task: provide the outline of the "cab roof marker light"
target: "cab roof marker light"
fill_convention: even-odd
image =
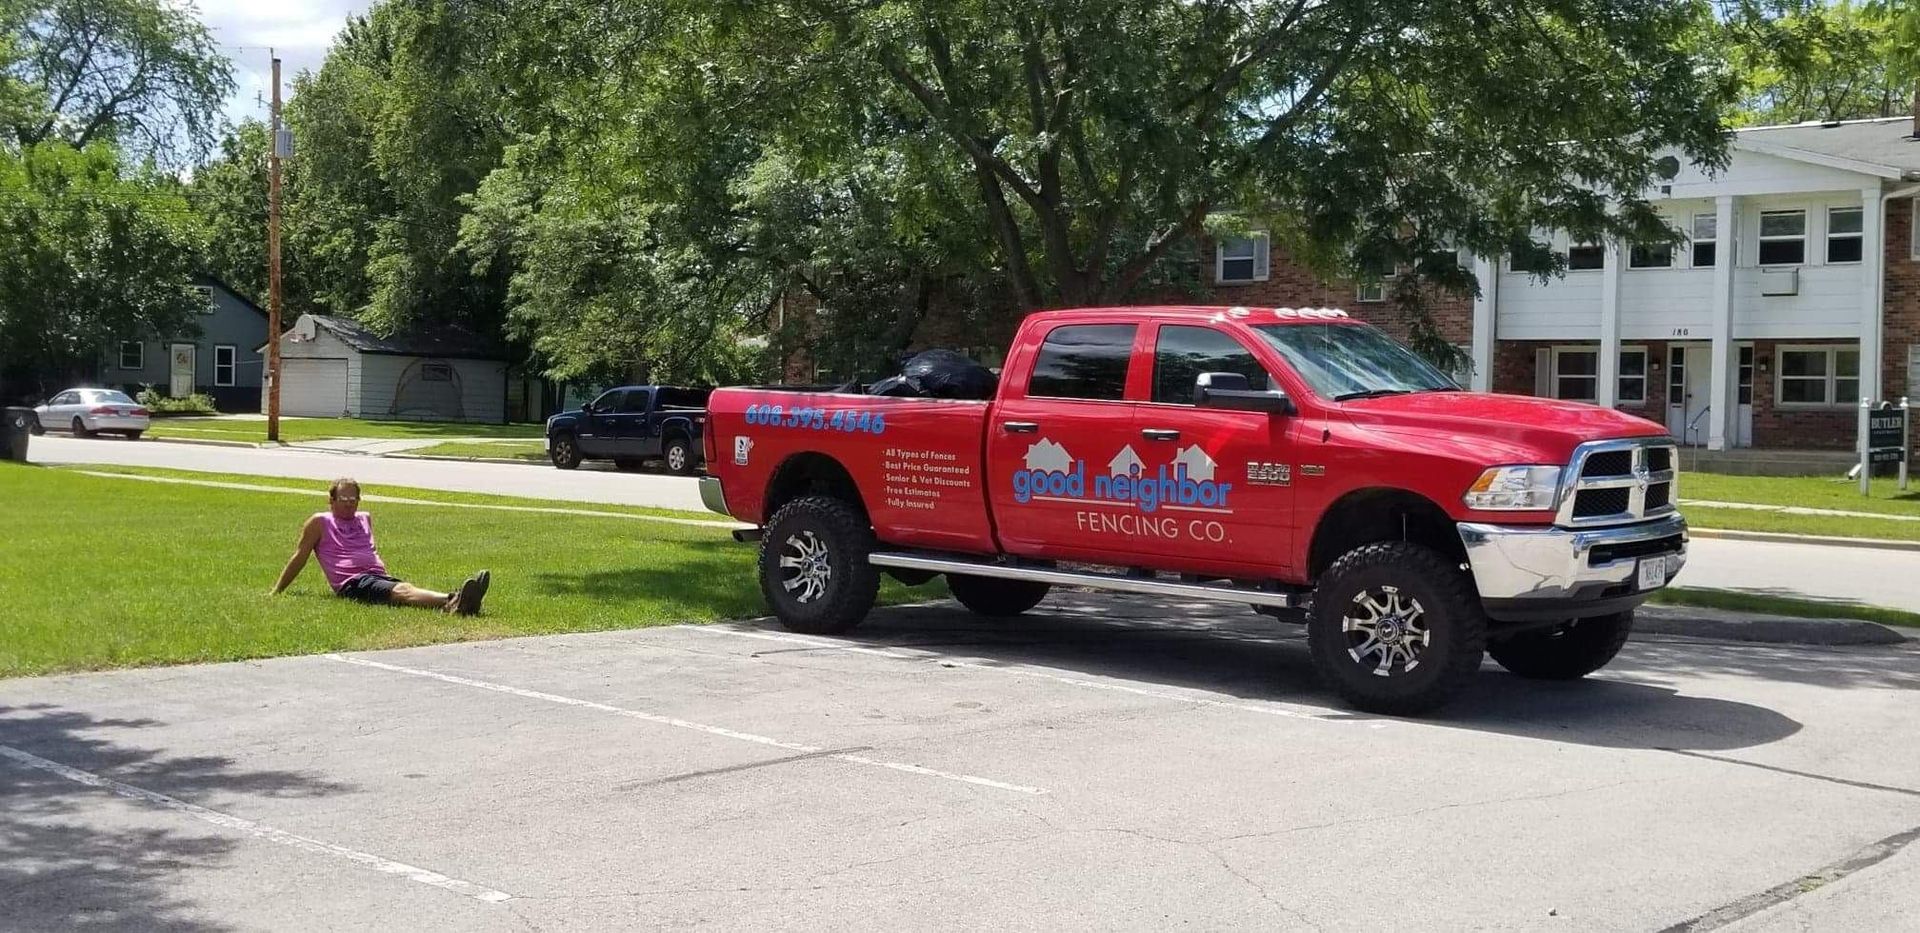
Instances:
[[[1236,306],[1228,309],[1227,315],[1236,318],[1244,318],[1249,317],[1251,313],[1248,308],[1241,306]]]

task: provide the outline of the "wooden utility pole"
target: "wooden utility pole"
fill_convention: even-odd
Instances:
[[[268,212],[268,265],[269,319],[267,369],[268,390],[267,407],[267,437],[269,441],[279,442],[281,383],[282,284],[281,275],[281,147],[282,143],[281,60],[274,54],[271,63],[271,135],[268,159],[269,169]]]

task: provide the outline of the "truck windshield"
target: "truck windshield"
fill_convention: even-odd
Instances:
[[[1460,388],[1453,380],[1405,346],[1372,326],[1351,324],[1302,324],[1257,325],[1253,328],[1280,353],[1319,396],[1337,401],[1385,395],[1432,391],[1455,391]]]

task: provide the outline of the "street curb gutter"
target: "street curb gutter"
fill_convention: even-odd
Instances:
[[[474,457],[461,457],[399,453],[371,455],[380,456],[391,459],[401,459],[448,462],[487,463],[533,466],[546,466],[551,465],[545,460],[514,459]]]
[[[1904,645],[1911,637],[1892,627],[1864,620],[1808,619],[1774,616],[1752,616],[1741,613],[1722,613],[1688,607],[1644,606],[1636,613],[1634,628],[1636,634],[1674,635],[1727,641],[1818,646]]]
[[[155,437],[151,436],[140,439],[144,442],[254,449],[276,449],[287,445],[282,444],[188,438],[164,437]]]
[[[1910,541],[1802,535],[1752,531],[1743,531],[1701,528],[1688,528],[1688,534],[1692,537],[1777,543],[1920,552],[1920,541]]]

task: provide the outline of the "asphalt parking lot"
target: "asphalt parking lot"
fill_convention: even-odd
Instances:
[[[361,654],[0,681],[0,928],[201,931],[236,929],[618,929],[701,926],[744,929],[998,928],[1537,929],[1911,929],[1920,913],[1920,754],[1912,724],[1920,693],[1920,652],[1913,647],[1819,648],[1724,644],[1646,635],[1596,680],[1561,686],[1518,681],[1490,664],[1466,698],[1428,721],[1375,718],[1340,710],[1314,682],[1297,630],[1232,610],[1065,594],[1028,619],[984,622],[947,605],[880,612],[853,638],[810,638],[750,624],[567,635]]]

